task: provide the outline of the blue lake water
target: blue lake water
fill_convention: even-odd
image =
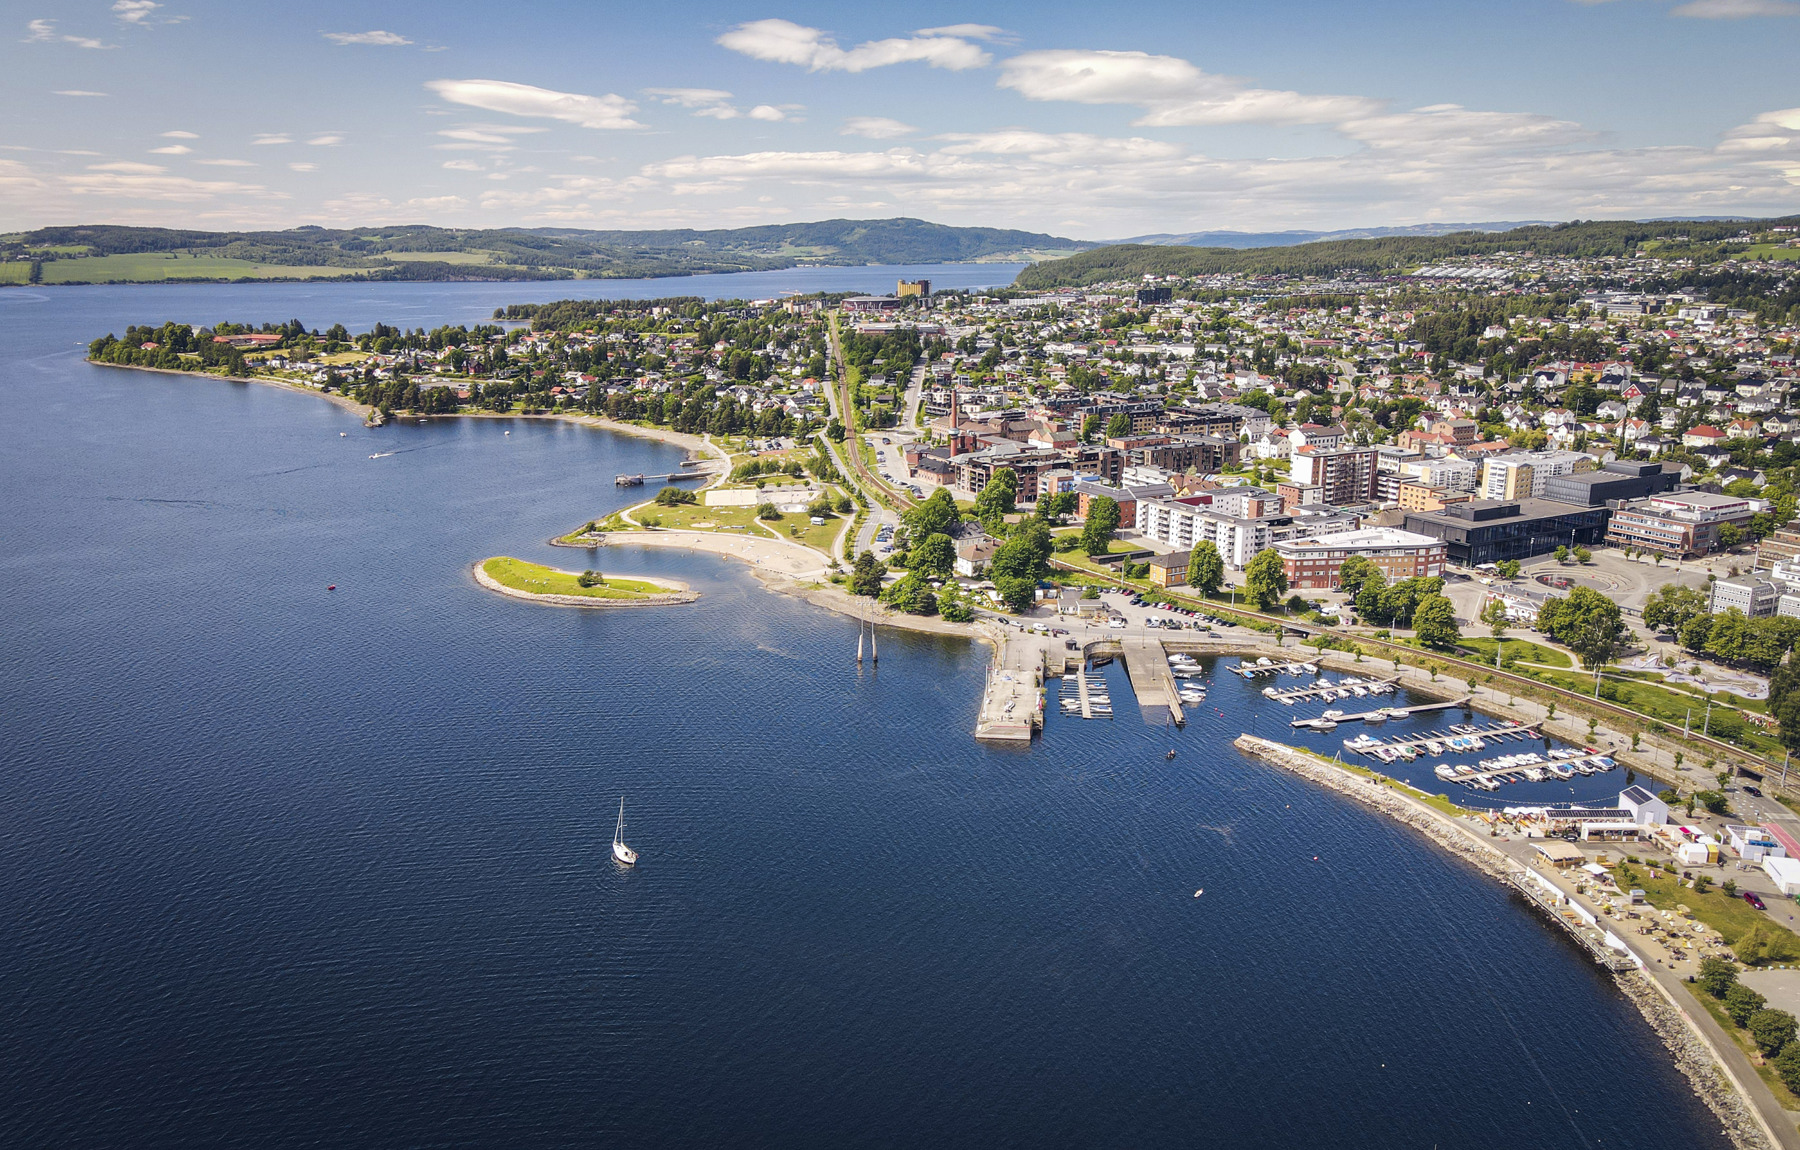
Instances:
[[[0,442],[0,670],[0,1017],[0,1145],[85,1147],[964,1146],[1722,1147],[1727,1144],[1635,1011],[1571,945],[1504,891],[1403,829],[1232,751],[1239,731],[1283,732],[1295,714],[1225,673],[1185,731],[1144,725],[1119,667],[1110,667],[1116,722],[1052,721],[1030,749],[984,749],[970,738],[986,652],[957,641],[884,632],[880,673],[856,672],[855,623],[770,592],[725,560],[623,549],[599,553],[604,568],[688,578],[705,598],[676,611],[603,613],[540,608],[483,593],[468,566],[491,553],[588,565],[543,540],[622,503],[615,472],[668,470],[679,450],[549,422],[452,420],[371,430],[322,400],[272,388],[89,367],[78,356],[92,335],[170,316],[417,325],[480,321],[501,305],[580,293],[668,295],[667,285],[284,285],[0,290],[0,384],[9,418]],[[617,870],[607,849],[621,793],[641,866]],[[835,269],[807,286],[869,290],[898,269]],[[718,294],[774,294],[773,274]]]

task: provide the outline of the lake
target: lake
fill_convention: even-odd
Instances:
[[[784,290],[874,290],[901,276],[978,286],[1013,274],[993,267],[831,269],[638,283],[257,285],[0,290],[0,381],[10,419],[0,443],[0,558],[10,593],[1,619],[0,996],[9,1045],[0,1074],[0,1144],[97,1147],[946,1146],[1725,1147],[1726,1141],[1635,1010],[1570,942],[1501,888],[1402,828],[1232,750],[1228,741],[1250,726],[1272,735],[1296,714],[1215,666],[1208,704],[1178,733],[1142,722],[1119,667],[1108,668],[1117,721],[1051,720],[1029,749],[986,748],[971,739],[986,651],[959,641],[883,631],[879,672],[857,672],[855,622],[775,594],[726,560],[626,548],[599,552],[604,569],[689,579],[703,599],[672,611],[589,612],[538,607],[482,592],[468,566],[500,552],[570,567],[591,562],[544,540],[639,496],[613,488],[614,473],[669,471],[680,450],[549,421],[445,420],[372,429],[320,399],[263,386],[105,369],[80,360],[92,336],[166,318],[424,326],[485,320],[496,306],[581,295],[769,295]],[[607,853],[621,795],[639,867],[621,871]]]

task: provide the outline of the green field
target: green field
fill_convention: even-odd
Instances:
[[[577,580],[578,573],[564,571],[508,557],[493,557],[482,563],[486,574],[508,588],[534,594],[550,594],[614,600],[638,599],[650,595],[669,593],[668,589],[649,583],[631,579],[608,578],[603,585],[582,588]]]
[[[353,268],[321,266],[315,267],[262,264],[250,261],[206,256],[194,257],[164,253],[135,253],[50,261],[43,263],[42,282],[46,284],[122,282],[153,282],[184,279],[301,279],[319,277],[338,277],[357,274]]]
[[[0,263],[0,284],[25,284],[29,282],[31,263],[27,261],[9,261]]]
[[[1800,249],[1771,243],[1752,245],[1733,258],[1752,260],[1800,260]]]
[[[435,251],[433,252],[390,252],[382,253],[375,257],[390,262],[422,262],[464,265],[489,265],[495,263],[494,253],[483,251]]]
[[[1502,658],[1510,656],[1524,662],[1544,664],[1553,667],[1566,669],[1573,666],[1568,654],[1527,640],[1507,638],[1503,641],[1505,649]],[[1494,662],[1496,641],[1491,638],[1464,638],[1458,645],[1475,653],[1474,661],[1490,664]]]

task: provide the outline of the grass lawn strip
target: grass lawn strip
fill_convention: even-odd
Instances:
[[[483,563],[483,570],[497,582],[509,588],[530,594],[557,595],[614,600],[637,599],[671,593],[671,589],[639,580],[608,578],[603,585],[582,588],[577,579],[578,573],[567,572],[509,557],[494,557]]]

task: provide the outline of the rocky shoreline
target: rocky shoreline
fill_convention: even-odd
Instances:
[[[1719,1118],[1729,1139],[1741,1150],[1774,1150],[1757,1113],[1730,1079],[1715,1048],[1652,977],[1639,971],[1614,972],[1615,982],[1651,1026],[1698,1097]],[[1512,878],[1522,870],[1518,863],[1446,817],[1407,797],[1391,786],[1369,780],[1280,743],[1245,734],[1233,742],[1238,749],[1373,808],[1414,829],[1489,876],[1512,885]]]

